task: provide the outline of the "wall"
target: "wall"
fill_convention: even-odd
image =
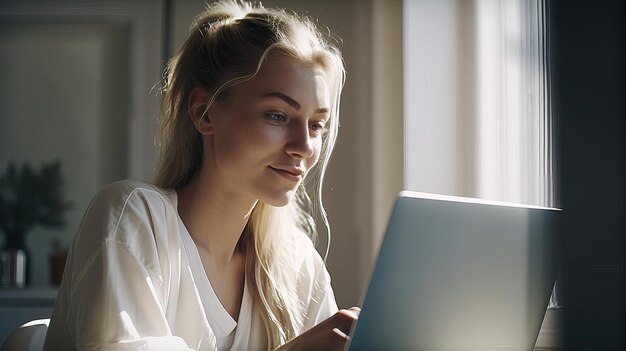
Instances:
[[[554,107],[559,139],[559,183],[564,219],[562,274],[560,283],[563,308],[563,348],[567,350],[622,350],[626,344],[624,290],[626,188],[624,184],[626,154],[625,129],[625,52],[624,19],[626,7],[623,1],[550,1],[551,60],[554,88]]]

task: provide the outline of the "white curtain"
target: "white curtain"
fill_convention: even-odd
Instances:
[[[404,5],[405,41],[405,187],[409,189],[545,206],[554,206],[550,113],[546,59],[546,30],[543,0],[407,0]]]
[[[477,164],[476,173],[476,196],[537,205],[553,205],[549,107],[545,60],[545,33],[542,1],[514,0],[497,1],[496,0],[476,1],[476,90],[477,94],[476,125]]]

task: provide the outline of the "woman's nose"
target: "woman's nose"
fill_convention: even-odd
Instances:
[[[301,159],[305,159],[311,157],[314,153],[314,140],[311,138],[309,130],[308,125],[293,125],[290,131],[290,137],[288,142],[286,145],[286,151],[291,157]]]

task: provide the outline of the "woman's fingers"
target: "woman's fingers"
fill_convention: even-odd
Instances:
[[[357,307],[353,307],[348,309],[343,309],[316,326],[296,338],[279,349],[284,350],[310,350],[313,344],[315,349],[326,350],[343,350],[346,343],[350,338],[349,335],[352,325],[358,318],[361,309]]]
[[[339,329],[337,328],[335,328],[331,331],[335,334],[341,339],[346,341],[350,339],[350,338],[347,334],[343,332]]]
[[[349,334],[353,323],[358,320],[360,310],[357,306],[352,308],[339,310],[332,319],[332,327],[339,330],[345,335]]]
[[[355,321],[358,319],[359,313],[358,311],[341,309],[337,312],[337,316],[343,319],[351,321]]]
[[[357,320],[359,316],[361,310],[360,308],[355,306],[348,309],[347,310],[345,309],[340,310],[339,312],[344,312],[354,320]]]
[[[335,350],[342,350],[344,349],[346,344],[350,338],[348,335],[338,328],[334,328],[333,330],[332,328],[331,334],[332,340],[330,349]]]

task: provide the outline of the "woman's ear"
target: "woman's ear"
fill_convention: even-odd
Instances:
[[[195,127],[201,135],[208,135],[213,133],[213,123],[207,106],[209,102],[210,96],[207,90],[196,86],[190,93],[188,99],[188,107],[189,105],[188,113]]]

